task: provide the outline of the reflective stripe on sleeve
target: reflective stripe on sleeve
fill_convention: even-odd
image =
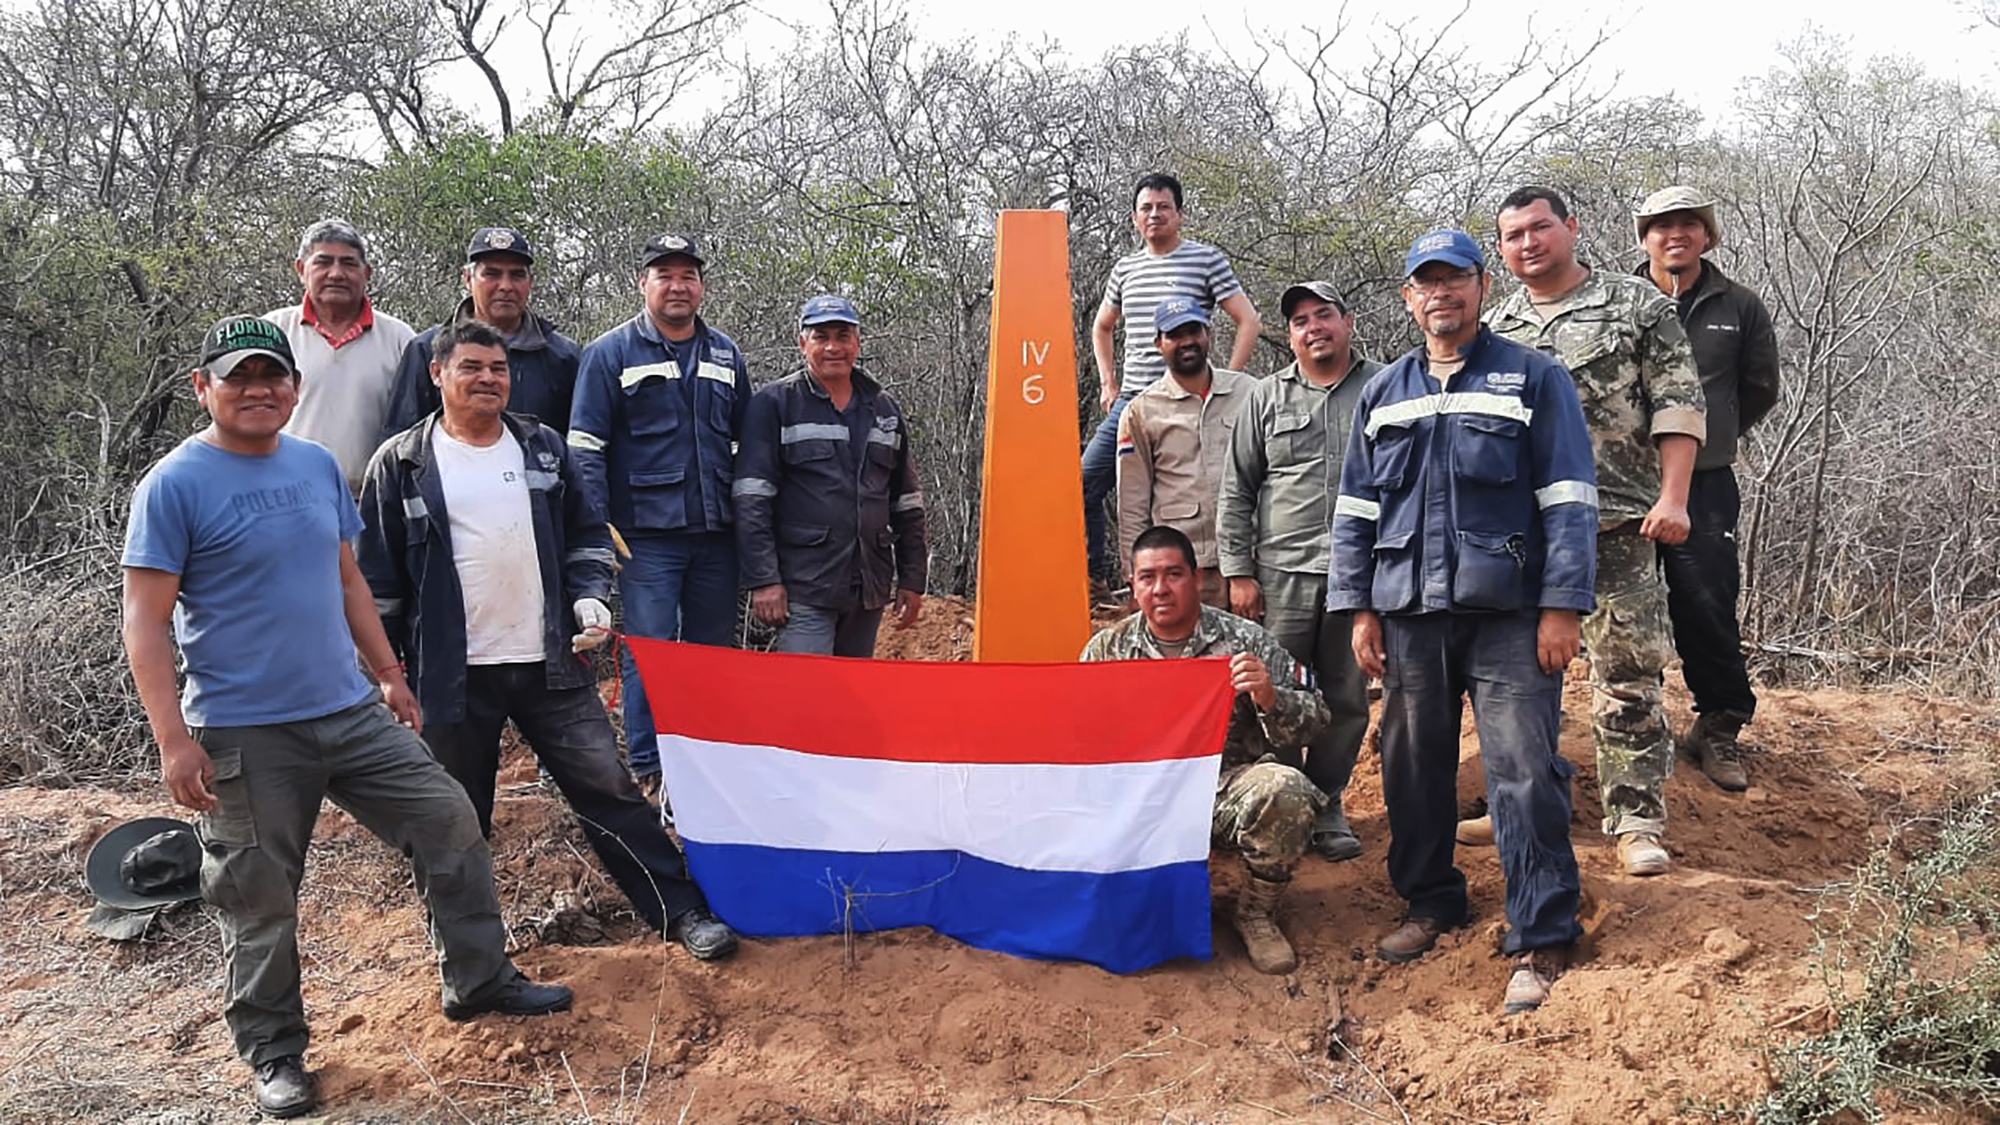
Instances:
[[[572,549],[566,553],[566,562],[598,562],[608,565],[615,565],[614,552],[609,548],[598,548],[593,547]]]
[[[777,489],[774,483],[760,478],[748,477],[737,477],[732,484],[732,495],[736,497],[776,497]]]
[[[1344,515],[1373,522],[1379,519],[1380,506],[1378,502],[1370,501],[1349,495],[1344,494],[1337,496],[1334,512],[1336,517]]]
[[[381,617],[387,617],[401,614],[404,604],[403,599],[391,599],[375,598],[374,603],[377,614]]]
[[[1585,504],[1595,507],[1599,505],[1598,492],[1595,486],[1587,482],[1572,480],[1561,480],[1535,490],[1535,497],[1539,508],[1544,509],[1561,504]]]
[[[924,502],[921,492],[910,492],[899,497],[893,506],[893,510],[899,512],[915,510],[923,510]]]
[[[427,518],[428,514],[427,505],[421,497],[406,497],[403,501],[403,508],[407,520],[414,520]]]
[[[606,445],[605,439],[579,429],[573,429],[568,432],[566,440],[569,446],[579,450],[593,452],[602,452]]]

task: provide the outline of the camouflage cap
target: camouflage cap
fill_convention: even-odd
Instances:
[[[1716,201],[1689,186],[1673,185],[1655,192],[1647,197],[1634,213],[1635,236],[1642,245],[1651,220],[1675,211],[1689,211],[1701,220],[1709,235],[1709,249],[1713,250],[1720,242],[1719,226],[1715,214]]]

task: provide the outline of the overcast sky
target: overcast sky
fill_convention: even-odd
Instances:
[[[1722,115],[1743,78],[1762,75],[1778,61],[1779,48],[1815,27],[1847,41],[1855,57],[1907,53],[1923,62],[1930,74],[1992,89],[2000,75],[2000,29],[1983,26],[1965,5],[1943,0],[1905,0],[1887,4],[1786,0],[1591,0],[1540,6],[1477,0],[1460,23],[1458,39],[1484,58],[1508,58],[1526,39],[1585,39],[1602,26],[1616,35],[1594,61],[1591,73],[1625,96],[1663,90],[1688,100],[1713,119]],[[1163,41],[1185,29],[1195,43],[1221,43],[1234,52],[1248,45],[1254,31],[1262,33],[1310,25],[1329,30],[1345,18],[1345,40],[1362,52],[1387,21],[1419,20],[1434,26],[1460,10],[1454,0],[1420,6],[1397,0],[1366,0],[1308,5],[1217,3],[1212,0],[1147,0],[1134,4],[1094,4],[1086,0],[1010,0],[982,3],[911,0],[908,9],[926,39],[953,40],[970,34],[986,40],[1012,33],[1034,43],[1048,37],[1075,61],[1091,60],[1112,47]],[[804,27],[825,23],[825,0],[758,0],[744,38],[777,46],[792,38],[782,24]]]

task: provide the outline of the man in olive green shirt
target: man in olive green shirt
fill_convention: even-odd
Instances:
[[[1365,680],[1350,646],[1352,614],[1325,610],[1332,498],[1336,495],[1355,407],[1367,382],[1382,366],[1352,352],[1353,318],[1335,286],[1322,280],[1289,286],[1279,304],[1296,362],[1255,383],[1237,417],[1218,507],[1218,553],[1233,613],[1258,622],[1298,661],[1312,670],[1333,720],[1308,746],[1304,774],[1331,799],[1314,822],[1310,846],[1329,861],[1352,859],[1363,851],[1345,816],[1342,798],[1370,722]]]

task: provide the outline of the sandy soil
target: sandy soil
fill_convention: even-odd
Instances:
[[[1227,857],[1215,860],[1217,958],[1119,978],[1085,966],[1026,962],[965,947],[926,931],[748,943],[735,961],[703,966],[642,929],[592,864],[571,821],[522,756],[511,760],[496,823],[500,889],[523,968],[576,989],[577,1011],[539,1020],[490,1018],[459,1026],[442,1019],[420,913],[398,858],[330,806],[322,818],[302,900],[306,995],[329,1122],[838,1122],[858,1125],[1044,1122],[1669,1122],[1730,1120],[1767,1085],[1759,1043],[1821,1026],[1820,989],[1807,959],[1816,889],[1839,882],[1893,824],[1936,808],[1955,792],[2000,784],[2000,712],[1988,707],[1890,694],[1772,691],[1750,732],[1752,791],[1728,796],[1686,766],[1670,784],[1672,873],[1649,881],[1623,876],[1602,836],[1580,683],[1572,682],[1562,748],[1580,770],[1573,830],[1585,881],[1581,959],[1540,1013],[1501,1016],[1500,875],[1492,850],[1461,849],[1478,918],[1413,966],[1386,966],[1370,953],[1400,913],[1382,866],[1388,837],[1371,747],[1348,798],[1366,855],[1340,866],[1309,858],[1286,901],[1285,928],[1303,954],[1300,971],[1282,979],[1255,974],[1225,921],[1239,873]],[[256,1120],[219,1014],[220,940],[200,907],[168,916],[144,944],[117,946],[84,930],[83,855],[105,829],[132,816],[173,812],[161,793],[0,789],[0,900],[11,923],[0,935],[0,1120],[186,1124]],[[885,655],[949,660],[970,650],[969,610],[938,598],[912,633],[884,633]],[[1476,748],[1468,737],[1460,792],[1479,793]]]

